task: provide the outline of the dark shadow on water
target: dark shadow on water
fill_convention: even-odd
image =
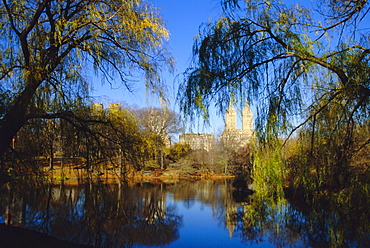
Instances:
[[[246,202],[250,202],[250,198],[254,193],[255,192],[251,190],[247,188],[243,190],[233,190],[232,193],[233,198],[235,202],[239,203]]]

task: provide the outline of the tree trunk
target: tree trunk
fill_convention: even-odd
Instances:
[[[163,150],[160,150],[160,168],[162,172],[164,169],[164,157]]]
[[[18,115],[14,113],[11,113],[7,114],[3,123],[1,123],[0,130],[0,158],[2,158],[8,150],[10,148],[12,141],[13,138],[24,124],[26,122],[20,113],[19,118]]]
[[[11,144],[13,138],[26,122],[27,120],[27,111],[29,107],[31,100],[35,94],[36,90],[42,81],[37,81],[31,78],[28,81],[27,85],[24,89],[13,101],[5,115],[5,116],[0,124],[0,158],[2,158],[8,150]]]
[[[49,170],[53,170],[54,168],[53,169],[54,161],[54,154],[53,145],[51,142],[50,148],[49,152],[50,150],[49,165]]]

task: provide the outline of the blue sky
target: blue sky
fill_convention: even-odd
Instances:
[[[172,108],[178,113],[178,106],[174,105],[177,91],[177,86],[174,80],[175,76],[185,71],[190,62],[194,38],[198,33],[201,24],[210,20],[217,20],[221,13],[220,5],[220,1],[216,0],[151,0],[158,9],[170,33],[169,45],[169,49],[176,61],[175,71],[173,75],[164,72],[164,77],[167,83],[169,90],[169,96]],[[141,107],[150,106],[154,105],[158,106],[158,102],[154,97],[148,98],[146,94],[142,81],[134,85],[135,93],[128,92],[124,87],[118,84],[113,86],[114,89],[108,84],[103,85],[99,82],[94,82],[95,91],[92,95],[99,96],[98,100],[105,103],[114,102],[126,102],[130,105],[136,104]],[[211,117],[211,127],[203,127],[203,123],[201,120],[193,126],[192,131],[197,132],[208,132],[213,133],[219,131],[223,126],[223,119],[213,114]]]

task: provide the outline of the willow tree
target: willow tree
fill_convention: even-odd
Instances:
[[[138,0],[80,0],[76,1],[46,0],[32,0],[28,1],[2,0],[0,4],[0,112],[0,157],[6,152],[12,139],[21,127],[31,120],[38,118],[62,118],[77,126],[87,126],[81,124],[89,121],[78,117],[73,111],[75,107],[83,105],[87,102],[91,78],[90,70],[99,75],[101,79],[110,83],[122,83],[131,91],[132,77],[140,76],[144,79],[149,90],[163,96],[163,83],[160,78],[160,73],[163,68],[171,68],[173,58],[165,51],[164,42],[168,36],[168,32],[155,8],[146,2]]]
[[[192,116],[199,114],[208,115],[208,109],[211,104],[215,103],[223,113],[231,101],[238,101],[242,103],[247,99],[256,109],[256,132],[260,138],[288,136],[304,125],[311,131],[311,145],[317,144],[316,134],[320,132],[330,137],[325,141],[335,143],[330,149],[343,151],[337,156],[333,156],[334,161],[327,161],[341,170],[355,150],[368,146],[370,141],[368,133],[359,144],[354,144],[354,132],[362,125],[369,125],[370,101],[370,44],[368,24],[369,3],[365,0],[333,1],[317,1],[315,6],[304,6],[297,4],[288,6],[282,2],[260,0],[248,1],[226,0],[222,2],[225,14],[215,22],[207,24],[197,38],[193,50],[193,62],[184,75],[184,80],[179,89],[179,96],[182,110]]]

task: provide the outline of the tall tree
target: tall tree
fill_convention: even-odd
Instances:
[[[179,114],[166,108],[161,108],[147,107],[149,108],[144,108],[137,111],[137,115],[142,129],[147,135],[154,144],[154,155],[161,166],[162,170],[164,166],[164,156],[163,149],[168,141],[171,141],[169,136],[180,133],[183,128],[182,126],[181,119]]]
[[[164,138],[169,135],[177,134],[181,132],[183,127],[182,126],[181,119],[179,114],[166,108],[147,107],[136,111],[143,130],[154,133],[160,135]]]
[[[0,4],[0,99],[0,157],[6,152],[12,139],[19,129],[30,120],[37,118],[62,118],[78,125],[84,121],[73,113],[74,106],[82,105],[86,102],[89,86],[88,72],[90,68],[108,82],[120,81],[130,89],[130,77],[143,74],[148,89],[157,93],[163,97],[163,83],[160,78],[160,72],[164,66],[172,66],[172,58],[167,52],[163,45],[168,33],[155,8],[147,3],[139,0],[120,1],[92,0],[65,1],[55,0],[28,1],[2,0]]]
[[[222,113],[226,110],[230,100],[235,99],[243,104],[245,98],[257,108],[256,128],[258,136],[263,138],[291,133],[304,125],[311,126],[312,132],[318,131],[318,124],[338,140],[337,146],[345,150],[353,145],[353,132],[361,124],[369,124],[370,100],[370,44],[368,22],[369,5],[366,0],[342,1],[317,1],[315,7],[303,6],[296,4],[289,6],[280,1],[267,1],[263,0],[251,1],[226,0],[222,2],[226,14],[216,22],[207,24],[195,42],[193,53],[193,64],[185,71],[184,80],[179,89],[179,96],[182,110],[192,116],[197,113],[207,113],[207,109],[214,100]],[[366,137],[358,147],[362,147],[369,144],[370,138]],[[345,160],[342,153],[337,162]],[[297,125],[297,120],[292,117],[297,117],[301,124]],[[331,107],[336,110],[330,112]]]

